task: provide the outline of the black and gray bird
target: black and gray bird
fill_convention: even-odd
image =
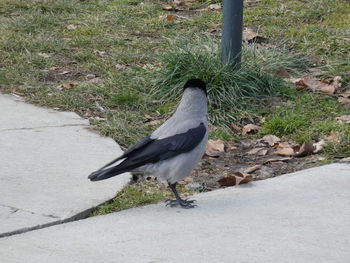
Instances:
[[[145,137],[125,151],[123,155],[112,161],[100,169],[90,174],[88,178],[92,181],[102,180],[127,172],[155,176],[161,181],[168,184],[175,195],[176,199],[167,201],[167,205],[174,206],[180,206],[184,208],[191,208],[195,207],[194,200],[187,200],[181,199],[176,189],[176,183],[189,175],[203,155],[205,151],[208,138],[208,101],[206,87],[205,83],[199,79],[192,79],[185,82],[183,95],[179,105],[174,115],[165,122],[149,136]]]

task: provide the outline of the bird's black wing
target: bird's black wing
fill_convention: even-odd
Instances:
[[[154,139],[151,139],[150,136],[147,136],[142,139],[127,149],[122,155],[115,159],[110,162],[101,168],[100,167],[99,171],[109,166],[118,161],[126,158],[131,154],[140,149],[141,149],[150,143],[154,141]]]
[[[126,172],[147,164],[154,163],[174,157],[182,153],[188,152],[194,149],[203,139],[206,133],[206,128],[202,122],[198,127],[190,129],[186,132],[169,137],[157,140],[147,140],[141,146],[129,151],[125,159],[119,165],[95,172],[89,176],[89,179],[93,181],[106,179],[113,176]]]

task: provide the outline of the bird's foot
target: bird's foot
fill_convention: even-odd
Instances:
[[[193,208],[197,206],[197,205],[193,203],[197,201],[196,200],[192,200],[184,199],[186,200],[180,199],[168,199],[164,202],[166,202],[166,206],[175,207],[179,206],[186,209]]]

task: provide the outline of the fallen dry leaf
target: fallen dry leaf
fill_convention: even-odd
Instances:
[[[257,165],[250,167],[246,169],[245,169],[243,173],[249,174],[252,173],[257,170],[261,168],[262,166],[261,164],[257,164]]]
[[[315,148],[314,153],[317,153],[323,150],[323,149],[326,145],[326,142],[323,140],[320,141],[313,144]]]
[[[235,174],[234,172],[232,177],[232,175],[224,177],[217,181],[220,185],[221,186],[233,186],[250,182],[253,179],[251,175],[244,173],[239,172],[235,172]]]
[[[350,162],[350,157],[345,157],[347,158],[342,158],[339,162],[345,163]]]
[[[340,87],[340,83],[341,77],[337,76],[336,76],[331,84],[328,84],[322,81],[309,77],[302,78],[296,81],[295,83],[299,88],[300,89],[308,89],[313,91],[314,92],[319,92],[327,94],[334,94],[336,90]]]
[[[160,116],[158,115],[160,114],[156,113],[151,115],[149,114],[145,114],[145,119],[146,117],[147,121],[151,121],[156,119]]]
[[[338,97],[338,102],[340,102],[342,104],[350,104],[350,98],[340,97]]]
[[[287,142],[283,142],[279,143],[275,152],[277,155],[286,156],[292,156],[296,153],[295,152],[291,145]]]
[[[38,55],[42,57],[47,58],[51,57],[51,55],[47,53],[43,53],[39,52]]]
[[[218,127],[211,124],[209,124],[209,131],[214,131],[220,128],[218,128]]]
[[[175,5],[179,6],[184,4],[184,2],[182,1],[174,0],[172,3]]]
[[[175,11],[175,12],[179,11],[183,11],[186,9],[182,8],[181,8],[177,6],[166,6],[162,8],[164,9],[162,10],[169,11]]]
[[[207,146],[206,148],[205,155],[209,156],[210,157],[219,157],[224,150],[224,142],[221,140],[208,140]]]
[[[68,25],[65,27],[69,30],[74,30],[78,27],[72,24],[69,25]]]
[[[147,120],[148,121],[154,120],[154,117],[150,115],[146,114],[145,117]]]
[[[293,159],[292,157],[284,157],[282,158],[271,158],[265,161],[264,163],[276,162],[283,161],[287,161]]]
[[[11,94],[15,96],[23,96],[26,94],[13,90]]]
[[[237,125],[233,123],[232,122],[231,126],[236,132],[241,133],[242,132],[242,128]]]
[[[153,68],[157,67],[152,64],[146,63],[148,64],[139,64],[138,66],[142,67],[144,69],[155,69]]]
[[[291,77],[289,73],[284,69],[281,69],[277,70],[273,73],[276,75],[280,76],[285,79],[287,79]]]
[[[73,82],[65,82],[67,83],[63,83],[60,87],[66,89],[70,89],[75,87],[76,85],[77,87],[77,84]]]
[[[268,135],[265,135],[262,139],[262,141],[268,143],[269,146],[273,146],[281,141],[280,138],[274,135],[270,135],[272,134]]]
[[[185,185],[189,183],[193,182],[193,178],[191,177],[187,177],[185,178],[177,183],[180,183],[178,184]]]
[[[191,177],[186,177],[186,178],[182,180],[188,183],[193,182],[193,178]]]
[[[345,91],[344,93],[340,93],[339,96],[346,98],[350,98],[350,90]]]
[[[265,148],[255,148],[247,152],[247,154],[253,155],[260,151],[261,150]]]
[[[266,42],[267,40],[267,39],[259,35],[255,31],[250,28],[245,28],[243,31],[243,37],[242,35],[243,41],[250,43],[259,43]]]
[[[127,69],[127,66],[123,64],[116,64],[115,67],[117,70],[123,70]]]
[[[107,120],[107,117],[101,117],[95,116],[97,117],[90,117],[89,120],[94,121],[94,120],[99,121],[103,121]]]
[[[103,80],[99,77],[95,77],[90,79],[87,81],[90,83],[98,83],[102,81]]]
[[[295,156],[298,157],[304,157],[313,154],[313,153],[316,149],[316,147],[312,144],[314,143],[303,143],[300,147],[299,149],[295,149]]]
[[[231,151],[239,149],[235,146],[229,146],[227,149],[227,151]]]
[[[107,55],[107,52],[106,51],[94,50],[94,54],[96,54],[102,57],[103,57]]]
[[[212,28],[208,28],[206,31],[206,32],[214,34],[219,32],[219,31],[221,24],[214,24]]]
[[[18,16],[21,14],[18,12],[13,12],[8,15],[12,16]]]
[[[324,140],[322,140],[316,143],[304,143],[300,146],[297,146],[293,147],[295,157],[304,157],[312,154],[317,153],[323,150],[323,149],[326,144]]]
[[[246,135],[246,134],[255,132],[259,130],[260,128],[261,130],[261,126],[256,125],[252,124],[249,124],[245,125],[242,129],[242,135]]]
[[[163,122],[160,120],[152,120],[154,121],[150,121],[144,124],[147,126],[154,126],[159,125]]]
[[[264,156],[268,153],[268,150],[266,149],[264,149],[260,151],[257,153],[257,155]]]
[[[166,20],[169,21],[171,21],[175,20],[175,16],[171,14],[169,14],[166,16]]]
[[[263,148],[255,148],[247,152],[247,154],[252,155],[258,155],[263,156],[267,154],[268,150]]]
[[[339,144],[341,140],[341,136],[339,132],[336,131],[331,133],[326,137],[328,138],[326,138],[329,143],[334,144]]]
[[[63,71],[59,73],[57,74],[59,75],[65,75],[70,73],[70,71]]]
[[[211,4],[206,8],[209,10],[221,10],[222,6],[221,8],[221,4]]]
[[[20,98],[22,96],[20,95],[19,95],[14,92],[12,93],[11,94],[11,95],[17,98]]]
[[[323,150],[323,149],[326,145],[326,142],[323,140],[318,141],[320,142],[314,143],[313,144],[313,145],[315,149],[313,152],[313,153],[317,153]]]
[[[336,89],[341,87],[341,82],[340,81],[342,80],[341,76],[335,76],[333,79],[332,86],[333,84],[336,88]]]
[[[88,74],[84,77],[86,77],[86,79],[92,79],[96,77],[98,77],[94,74]]]
[[[348,124],[350,124],[350,115],[343,115],[339,117],[336,117],[336,120],[339,122],[344,122]]]
[[[255,139],[247,139],[242,141],[241,142],[242,146],[244,146],[246,148],[252,147],[259,143],[259,140]]]
[[[297,85],[298,82],[301,81],[301,78],[297,78],[291,77],[285,80],[287,81],[296,85]]]

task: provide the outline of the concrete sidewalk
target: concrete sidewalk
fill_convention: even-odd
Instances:
[[[349,262],[350,254],[350,164],[332,164],[266,180],[254,182],[244,185],[197,195],[198,208],[188,210],[166,207],[162,204],[152,205],[111,214],[59,225],[0,239],[0,257],[2,263],[39,262],[56,263],[135,262],[233,262],[237,263],[246,262],[292,262],[342,263]]]
[[[112,139],[99,136],[93,132],[88,130],[89,122],[70,112],[60,112],[30,105],[13,96],[0,94],[0,237],[80,217],[88,210],[97,205],[112,198],[129,180],[128,174],[103,182],[91,183],[87,178],[88,174],[97,169],[112,159],[121,154],[121,149]],[[3,262],[1,255],[0,262]]]

